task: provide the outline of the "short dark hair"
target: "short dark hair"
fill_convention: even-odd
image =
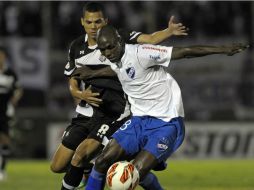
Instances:
[[[104,7],[102,6],[103,5],[97,2],[88,2],[83,8],[83,15],[84,15],[86,11],[91,12],[102,12],[102,15],[103,13],[104,18],[108,18],[107,17]]]

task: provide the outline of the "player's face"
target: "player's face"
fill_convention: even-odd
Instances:
[[[103,38],[103,37],[98,39],[97,43],[102,55],[103,55],[113,63],[116,63],[120,61],[124,52],[123,44],[121,42],[119,38]]]
[[[107,24],[107,19],[104,18],[102,13],[101,11],[97,12],[89,12],[87,10],[81,19],[82,26],[83,26],[89,38],[91,38],[96,39],[96,35],[98,30]]]

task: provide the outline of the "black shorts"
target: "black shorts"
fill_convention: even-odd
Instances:
[[[75,118],[73,118],[71,123],[66,129],[63,135],[62,140],[62,144],[66,147],[72,150],[76,150],[76,149],[81,142],[87,138],[95,139],[96,140],[100,142],[102,142],[105,136],[109,139],[114,132],[127,120],[127,118],[120,121],[116,121],[115,122],[116,118],[107,116],[102,114],[95,114],[94,116],[90,118],[85,116],[79,115]]]
[[[82,115],[80,113],[77,117],[72,119],[71,123],[66,129],[63,134],[62,139],[62,144],[66,147],[72,150],[76,150],[77,146],[87,137],[89,133],[89,129],[85,126],[87,126],[86,124],[89,122],[90,118]]]
[[[9,119],[7,118],[5,119],[0,119],[0,133],[5,133],[3,134],[9,135]]]

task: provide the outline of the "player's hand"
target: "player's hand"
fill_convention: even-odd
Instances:
[[[102,104],[102,99],[100,99],[97,97],[101,94],[99,93],[93,93],[91,89],[91,84],[87,89],[83,90],[81,95],[81,99],[86,101],[89,104],[96,107],[99,107],[100,104]]]
[[[174,23],[174,16],[171,16],[171,17],[168,24],[168,28],[169,32],[173,35],[178,35],[176,36],[183,35],[188,35],[187,31],[189,30],[189,29],[185,27],[182,23]]]
[[[231,56],[237,53],[239,53],[243,51],[250,46],[248,45],[244,45],[246,44],[237,43],[239,44],[232,44],[232,46],[227,47],[227,48],[226,52],[228,56]]]

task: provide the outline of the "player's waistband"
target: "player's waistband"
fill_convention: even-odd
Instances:
[[[76,110],[76,112],[85,116],[92,117],[93,113],[93,108],[90,106],[83,107],[79,105],[77,105]]]

